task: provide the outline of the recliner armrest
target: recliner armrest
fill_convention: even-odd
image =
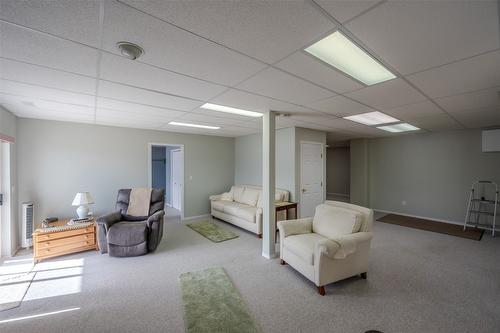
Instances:
[[[160,222],[162,221],[165,214],[165,212],[164,210],[160,210],[149,216],[149,218],[147,220],[147,224],[150,229],[152,227],[150,226],[154,223]]]
[[[281,237],[285,238],[292,235],[296,235],[310,233],[312,232],[312,224],[313,218],[304,218],[302,219],[289,220],[283,221],[279,221],[278,226],[279,232]]]
[[[98,225],[103,226],[108,230],[113,224],[122,220],[122,215],[120,211],[116,211],[100,217],[96,219],[96,221]]]

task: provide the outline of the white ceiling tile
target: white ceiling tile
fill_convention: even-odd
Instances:
[[[334,117],[320,113],[310,110],[306,110],[308,111],[298,112],[288,112],[289,116],[288,117],[278,116],[278,118],[282,118],[289,119],[295,122],[302,122],[314,124],[318,125],[319,124],[324,124],[324,122],[329,120],[334,119]]]
[[[324,125],[337,130],[351,132],[366,137],[366,135],[380,135],[382,131],[376,128],[368,126],[351,121],[345,119],[339,118],[337,119],[331,119],[324,122]]]
[[[144,124],[151,124],[157,127],[174,119],[175,117],[167,113],[163,114],[153,114],[139,111],[138,109],[136,112],[132,112],[121,110],[115,110],[100,108],[98,108],[96,114],[96,120],[102,121],[103,119],[114,120],[121,123],[132,122],[136,122]]]
[[[0,23],[0,41],[1,45],[0,52],[1,57],[27,62],[80,74],[91,76],[96,76],[97,60],[98,50],[58,38],[45,35],[4,23]]]
[[[272,68],[268,68],[249,79],[238,85],[237,88],[270,97],[299,104],[304,104],[321,99],[329,97],[335,94],[325,89],[321,88],[276,69]]]
[[[0,93],[23,97],[23,100],[29,101],[32,99],[39,99],[49,101],[55,101],[63,103],[88,106],[93,107],[95,103],[95,97],[90,95],[80,94],[49,88],[42,87],[29,84],[13,82],[13,81],[0,80]]]
[[[99,83],[99,89],[98,96],[141,104],[155,106],[163,108],[178,110],[189,111],[203,103],[191,100],[183,98],[132,87],[101,80]]]
[[[158,129],[160,124],[156,122],[145,121],[129,120],[114,117],[102,116],[103,117],[98,116],[95,123],[98,125],[105,126],[119,127],[132,128],[143,129],[154,130]]]
[[[14,61],[4,59],[0,59],[0,78],[15,81],[37,85],[80,93],[89,94],[95,94],[96,83],[96,79],[80,75],[60,71]]]
[[[500,51],[496,51],[468,59],[450,64],[412,75],[407,77],[410,81],[420,88],[423,92],[432,97],[443,97],[492,87],[499,86],[500,82]]]
[[[498,10],[496,1],[389,1],[382,4],[350,22],[346,26],[349,30],[380,57],[403,74],[407,74],[444,64],[495,49],[499,47]]]
[[[269,97],[262,96],[239,90],[234,89],[230,89],[225,92],[212,99],[211,103],[234,107],[257,112],[266,112],[270,110],[289,110],[297,106],[292,104],[276,100]]]
[[[27,100],[24,98],[20,98],[16,96],[0,94],[0,102],[8,107],[14,112],[19,112],[32,113],[36,112],[43,113],[48,113],[75,114],[94,115],[94,108],[88,106],[78,105],[56,102],[50,102],[39,99],[31,99]]]
[[[105,3],[105,13],[103,39],[103,47],[108,51],[119,54],[116,43],[122,41],[134,42],[144,48],[145,52],[140,61],[213,82],[228,85],[234,85],[265,67],[265,65],[257,61],[199,37],[112,0]]]
[[[0,19],[15,23],[79,42],[97,47],[99,44],[99,9],[100,5],[99,1],[86,1],[76,0],[54,1],[30,1],[8,0],[2,0],[0,3]]]
[[[118,111],[118,112],[122,112],[125,116],[130,115],[134,115],[145,119],[154,118],[174,119],[172,118],[178,117],[186,113],[184,112],[150,106],[120,101],[104,98],[98,98],[97,103],[98,109]]]
[[[350,0],[315,0],[318,4],[337,20],[343,23],[360,14],[372,7],[381,2],[380,0],[358,0],[354,1]]]
[[[130,60],[126,58],[107,54],[103,54],[101,62],[101,78],[134,86],[186,97],[203,100],[213,97],[227,89],[223,86],[211,83],[175,73],[153,67],[146,64]]]
[[[250,128],[258,130],[262,130],[263,124],[262,118],[260,118],[253,120],[249,120],[235,123],[234,125],[241,127]]]
[[[167,21],[234,49],[267,62],[272,63],[301,48],[311,41],[319,37],[335,27],[331,22],[307,1],[168,1],[157,0],[153,1],[125,1],[132,5]]]
[[[470,128],[487,128],[496,127],[500,126],[500,107],[487,107],[485,108],[475,109],[453,114],[454,117],[462,123],[465,127]]]
[[[329,89],[339,93],[355,90],[363,87],[363,85],[351,79],[337,70],[301,51],[299,51],[275,64],[277,67]]]
[[[422,101],[426,99],[422,94],[401,79],[395,79],[371,86],[346,94],[348,96],[358,101],[377,109],[387,109]]]
[[[235,114],[218,112],[219,111],[210,110],[201,108],[197,108],[192,111],[194,113],[203,115],[207,117],[214,118],[221,117],[223,114],[223,117],[237,121],[247,121],[255,118],[248,118],[250,117]]]
[[[416,117],[436,115],[440,115],[444,113],[442,110],[433,103],[429,101],[425,101],[390,109],[384,109],[383,112],[394,117],[401,119],[401,117]]]
[[[436,103],[440,105],[446,110],[451,113],[458,112],[466,110],[474,109],[486,107],[500,106],[500,87],[493,87],[495,88],[481,90],[462,94],[456,95],[435,99]]]
[[[341,117],[346,116],[368,112],[376,111],[375,110],[365,105],[359,103],[343,96],[334,96],[334,97],[315,102],[307,105],[308,107]]]
[[[462,129],[463,127],[447,114],[443,113],[439,114],[420,116],[407,116],[404,120],[413,125],[422,129],[433,131],[440,131],[449,130]]]

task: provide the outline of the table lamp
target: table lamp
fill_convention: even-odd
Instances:
[[[84,218],[88,217],[89,213],[89,209],[87,205],[95,203],[92,197],[89,192],[80,192],[78,193],[77,193],[72,203],[72,206],[78,206],[77,210],[76,211],[79,218]]]

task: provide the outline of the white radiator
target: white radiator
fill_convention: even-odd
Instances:
[[[34,210],[32,202],[22,203],[22,242],[21,246],[24,248],[32,247],[33,241],[32,234],[34,230]]]

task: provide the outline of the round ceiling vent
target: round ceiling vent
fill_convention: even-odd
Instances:
[[[128,42],[122,41],[124,42],[119,42],[118,41],[117,46],[120,51],[122,55],[132,60],[134,60],[138,58],[142,55],[144,54],[144,50],[139,46],[135,44]]]

